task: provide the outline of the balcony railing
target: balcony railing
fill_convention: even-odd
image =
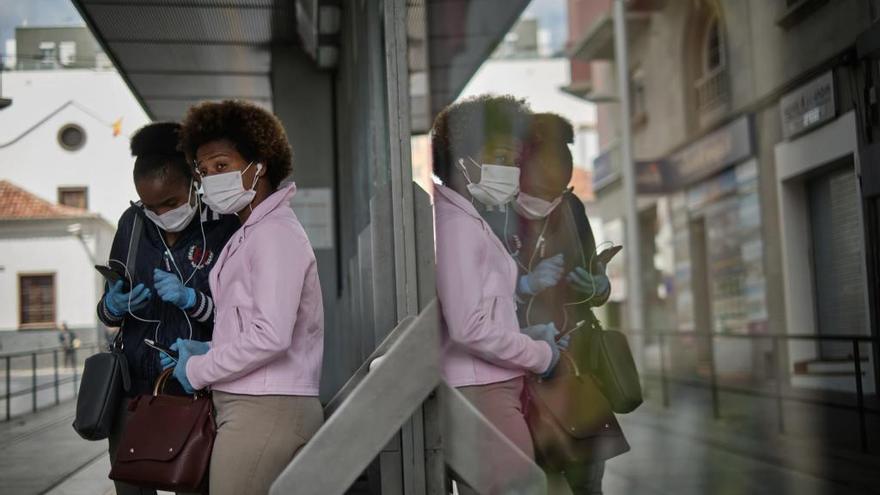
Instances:
[[[728,72],[725,66],[722,65],[712,70],[696,81],[695,86],[697,94],[697,109],[700,115],[710,113],[716,110],[725,108],[729,101],[730,96],[729,91]]]

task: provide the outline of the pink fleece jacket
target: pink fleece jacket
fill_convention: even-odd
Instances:
[[[215,323],[211,349],[207,354],[191,357],[186,366],[187,376],[195,390],[210,386],[215,390],[231,393],[254,395],[291,395],[318,396],[323,350],[323,303],[315,256],[305,232],[289,204],[296,190],[295,184],[282,187],[258,205],[245,223],[233,236],[223,250],[210,274],[210,284],[216,308]]]
[[[548,343],[533,340],[520,332],[516,311],[515,290],[517,271],[515,262],[470,202],[454,191],[441,185],[435,185],[436,264],[437,293],[442,312],[441,328],[443,345],[442,372],[447,382],[454,387],[502,382],[524,375],[526,371],[541,373],[546,371],[552,359],[552,351]]]

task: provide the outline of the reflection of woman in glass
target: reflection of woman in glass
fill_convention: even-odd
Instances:
[[[553,325],[539,325],[521,330],[517,321],[515,288],[517,276],[517,265],[478,212],[478,208],[504,208],[516,195],[519,185],[518,157],[522,147],[522,136],[528,125],[529,111],[523,102],[510,97],[482,96],[451,105],[437,116],[432,131],[434,173],[443,184],[435,187],[437,291],[442,312],[443,376],[450,385],[457,388],[480,412],[528,456],[534,458],[530,434],[524,418],[520,399],[524,384],[523,376],[529,372],[543,374],[552,372],[559,357],[559,347],[554,338],[557,333]],[[492,493],[501,493],[516,486],[517,466],[492,466]],[[474,447],[484,453],[488,463],[501,448],[476,439]],[[466,486],[461,493],[470,493]]]
[[[573,129],[568,121],[556,114],[536,114],[533,118],[521,169],[521,191],[511,209],[504,215],[495,214],[492,218],[503,217],[503,225],[495,225],[495,232],[504,240],[519,266],[522,274],[518,286],[520,322],[525,326],[533,322],[552,321],[561,332],[576,329],[580,321],[585,324],[573,332],[569,354],[581,369],[590,369],[589,346],[593,322],[592,308],[604,304],[610,294],[610,283],[603,264],[596,259],[596,245],[583,203],[568,187],[572,177],[573,161],[568,145],[573,141]],[[563,466],[555,458],[552,468],[562,471],[574,495],[601,495],[604,460],[624,452],[628,447],[610,408],[606,405],[603,413],[605,428],[602,434],[579,440],[580,451],[589,453],[590,461],[570,462]],[[607,401],[598,396],[579,396],[573,400],[593,401],[592,415]],[[592,418],[582,418],[586,421],[596,421]]]

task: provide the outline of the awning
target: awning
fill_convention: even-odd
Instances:
[[[234,0],[214,3],[207,0],[148,2],[141,0],[73,0],[76,6],[91,29],[150,116],[158,120],[179,120],[190,105],[205,99],[241,98],[271,108],[272,98],[270,79],[271,61],[270,47],[272,43],[297,43],[294,2],[267,0]]]
[[[156,120],[179,120],[189,106],[204,99],[240,98],[272,109],[271,64],[271,46],[275,44],[297,44],[312,53],[318,23],[306,18],[317,16],[324,6],[336,7],[338,3],[319,0],[228,0],[219,3],[208,0],[73,0],[82,16],[149,115]],[[427,37],[427,65],[423,48],[411,51],[413,73],[422,73],[411,81],[423,102],[429,95],[430,105],[424,105],[416,131],[424,131],[438,111],[453,101],[516,21],[530,0],[408,0],[411,45],[416,45]],[[420,24],[424,25],[427,33],[418,33]],[[428,68],[428,78],[424,74],[425,64]]]
[[[435,115],[450,103],[454,101],[483,62],[487,59],[514,24],[530,0],[428,0],[428,13],[427,24],[430,73],[431,115]]]

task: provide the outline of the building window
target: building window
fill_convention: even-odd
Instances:
[[[714,18],[707,31],[707,36],[704,49],[705,73],[707,74],[722,68],[723,60],[723,56],[722,43],[718,19]]]
[[[87,187],[58,187],[58,204],[73,207],[84,209],[88,209]]]
[[[55,312],[55,283],[54,274],[42,274],[38,275],[19,275],[20,327],[54,325],[56,317]]]
[[[59,57],[61,65],[66,66],[70,66],[76,63],[76,42],[72,41],[64,41],[59,44]]]
[[[58,131],[58,141],[62,148],[68,151],[76,151],[80,149],[84,146],[86,139],[86,134],[83,128],[75,124],[67,124]]]
[[[722,19],[716,11],[706,16],[702,24],[703,28],[697,38],[697,51],[698,61],[694,73],[695,80],[694,85],[696,100],[696,107],[701,128],[711,122],[725,111],[729,102],[729,90],[725,40]]]
[[[56,42],[47,41],[49,42],[44,41],[39,43],[40,61],[40,68],[49,69],[57,67]]]
[[[630,87],[630,110],[633,127],[638,127],[644,125],[647,121],[647,104],[644,77],[644,73],[640,68],[631,74]]]

